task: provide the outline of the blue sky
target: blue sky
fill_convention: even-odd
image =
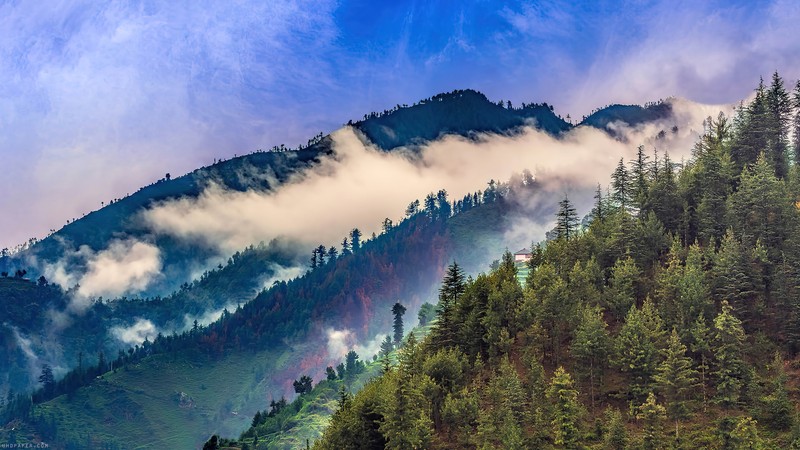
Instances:
[[[706,103],[730,103],[748,95],[761,75],[767,77],[777,68],[792,84],[800,75],[799,4],[791,1],[724,1],[714,2],[645,1],[548,2],[514,1],[316,1],[296,0],[215,2],[211,1],[138,1],[116,2],[70,0],[34,2],[0,1],[0,244],[1,248],[61,227],[67,220],[98,208],[101,202],[124,195],[169,173],[177,176],[216,159],[284,143],[294,146],[320,131],[328,132],[364,114],[458,88],[476,88],[496,100],[550,102],[559,113],[578,117],[604,104],[644,102],[675,95]]]

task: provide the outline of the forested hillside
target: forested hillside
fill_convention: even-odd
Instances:
[[[740,109],[732,120],[722,116],[709,121],[690,161],[680,168],[666,156],[651,161],[642,153],[630,164],[619,163],[607,197],[599,190],[588,229],[578,230],[576,211],[565,199],[557,216],[556,238],[539,246],[530,262],[531,273],[525,286],[519,285],[512,256],[507,252],[497,268],[469,279],[452,265],[441,283],[438,319],[430,335],[419,343],[410,335],[400,351],[400,362],[340,406],[324,436],[313,448],[482,448],[512,449],[533,448],[704,448],[735,449],[794,448],[800,444],[800,429],[797,422],[800,321],[800,218],[797,206],[800,195],[800,147],[790,128],[799,129],[800,85],[790,99],[776,73],[770,86],[759,85],[754,102]]]
[[[213,238],[182,237],[152,229],[142,214],[166,202],[195,199],[208,190],[268,196],[278,191],[288,180],[298,180],[334,153],[332,138],[318,134],[296,150],[281,146],[217,162],[182,176],[169,175],[123,198],[108,199],[101,208],[82,217],[67,220],[67,225],[41,241],[32,241],[30,246],[17,253],[0,252],[0,270],[17,283],[0,283],[0,298],[8,299],[9,318],[0,322],[0,330],[6,338],[0,349],[0,359],[9,363],[0,367],[0,392],[25,390],[36,384],[36,375],[44,363],[52,367],[58,377],[77,365],[81,353],[96,361],[99,351],[111,356],[134,341],[122,342],[110,331],[138,327],[140,341],[145,334],[181,332],[187,328],[186,318],[213,320],[226,306],[230,310],[254,297],[266,281],[298,274],[307,257],[307,249],[288,238],[269,236],[270,243],[259,246],[257,238],[234,248],[220,249]],[[508,102],[493,102],[477,91],[459,90],[425,99],[416,104],[365,115],[365,119],[352,124],[378,147],[388,151],[401,145],[411,149],[450,133],[472,138],[486,133],[513,135],[524,125],[537,127],[555,136],[573,127],[557,116],[548,104],[512,105]],[[635,123],[654,118],[633,106],[628,114],[614,118]],[[461,226],[455,225],[454,234],[469,235],[472,226],[493,228],[490,220]]]
[[[66,292],[43,277],[34,282],[22,276],[0,276],[0,307],[5,314],[0,326],[4,344],[0,349],[0,360],[4,363],[0,372],[0,388],[7,392],[23,392],[37,386],[38,371],[45,365],[54,368],[58,376],[77,366],[80,361],[96,361],[100,352],[108,357],[128,348],[132,343],[119,334],[125,330],[142,327],[139,333],[141,340],[146,336],[154,339],[159,332],[169,334],[186,330],[198,319],[205,324],[215,320],[226,307],[230,310],[250,300],[264,288],[264,283],[276,276],[283,267],[293,267],[302,263],[286,246],[273,242],[249,247],[231,256],[225,264],[204,272],[199,278],[191,283],[185,283],[174,293],[166,297],[103,299],[94,300],[82,314],[68,317],[62,314],[68,310],[74,290]]]
[[[511,217],[526,211],[518,200],[542,189],[529,175],[513,183],[490,183],[487,189],[450,202],[445,191],[430,194],[423,202],[415,201],[408,206],[405,219],[396,225],[386,222],[382,234],[366,239],[354,228],[339,247],[313,249],[309,271],[295,280],[275,282],[252,300],[224,311],[218,321],[206,326],[194,324],[184,331],[161,334],[125,352],[105,356],[87,355],[81,364],[61,378],[42,371],[41,387],[32,397],[11,393],[3,417],[36,427],[36,432],[18,435],[15,439],[34,439],[38,436],[65,448],[126,447],[145,441],[152,445],[191,446],[206,438],[205,430],[230,435],[243,431],[253,413],[266,407],[264,396],[291,392],[291,382],[302,371],[320,380],[326,363],[337,356],[327,352],[328,331],[337,330],[351,337],[349,343],[368,341],[389,328],[388,306],[400,299],[413,312],[426,300],[433,298],[438,280],[448,262],[457,257],[473,272],[503,247],[502,235]],[[270,248],[264,245],[235,256],[227,267],[204,275],[200,281],[167,298],[95,305],[91,311],[124,309],[135,316],[152,305],[154,314],[168,305],[184,308],[186,299],[204,300],[223,279],[234,284],[238,270],[264,270],[258,255]],[[234,299],[220,291],[221,298]]]

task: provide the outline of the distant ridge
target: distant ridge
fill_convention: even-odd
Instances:
[[[96,251],[104,250],[112,239],[129,237],[140,238],[149,233],[137,220],[137,214],[154,203],[184,197],[197,197],[210,182],[238,192],[251,189],[268,191],[283,183],[291,176],[315,166],[322,156],[333,153],[331,137],[320,134],[298,149],[276,146],[270,151],[260,151],[220,161],[176,178],[159,180],[124,198],[109,202],[102,208],[70,222],[59,230],[17,254],[0,257],[0,271],[12,272],[20,268],[25,269],[35,278],[42,274],[40,268],[31,266],[29,262],[35,259],[39,264],[53,262],[84,245]],[[415,147],[449,134],[470,138],[482,133],[513,134],[523,126],[532,124],[539,129],[556,136],[575,127],[557,115],[547,103],[523,103],[518,107],[502,102],[493,102],[476,90],[466,89],[435,95],[411,105],[399,105],[383,112],[366,114],[363,120],[348,123],[362,132],[379,148],[388,151],[401,147]],[[187,259],[211,257],[212,249],[188,248],[168,236],[150,236],[162,251],[164,280],[168,280],[143,295],[171,292],[189,277]],[[614,133],[608,126],[611,122],[620,121],[633,125],[669,117],[672,106],[667,102],[658,102],[645,107],[633,105],[612,105],[596,111],[578,125],[590,126]]]
[[[522,126],[534,119],[537,128],[556,135],[573,127],[555,114],[550,106],[545,103],[539,104],[525,104],[518,108],[510,108],[492,102],[482,93],[468,89],[437,95],[411,106],[402,106],[381,114],[373,114],[365,120],[355,123],[354,126],[364,132],[371,141],[387,151],[401,146],[418,145],[446,134],[455,134],[465,136],[488,132],[505,133]]]
[[[587,117],[579,124],[609,131],[609,124],[616,122],[622,122],[630,126],[635,126],[647,122],[668,118],[672,113],[672,106],[670,102],[666,101],[660,101],[660,102],[649,104],[644,107],[637,105],[628,105],[614,104],[598,110]]]

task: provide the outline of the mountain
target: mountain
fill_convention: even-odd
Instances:
[[[228,435],[242,431],[256,410],[265,408],[265,396],[287,395],[298,368],[305,369],[318,380],[325,361],[331,361],[328,346],[331,331],[349,336],[349,342],[368,342],[389,328],[389,306],[400,298],[413,313],[423,301],[435,299],[436,284],[448,260],[459,259],[469,271],[475,271],[504,245],[502,234],[515,214],[524,214],[525,208],[515,200],[516,193],[507,186],[498,186],[498,197],[459,209],[455,215],[444,214],[444,206],[417,213],[351,252],[292,281],[278,283],[206,327],[173,336],[162,336],[101,367],[83,370],[101,374],[112,366],[118,369],[97,380],[80,373],[66,376],[75,383],[59,385],[54,393],[66,394],[37,404],[30,417],[47,436],[56,436],[63,445],[85,442],[129,448],[139,442],[183,448],[195,445],[205,429]],[[536,184],[519,189],[541,190]],[[150,317],[144,309],[137,310],[142,317]],[[146,302],[132,302],[146,309]],[[135,419],[136,426],[122,425]],[[193,406],[185,407],[187,395]]]
[[[205,430],[234,435],[248,426],[246,417],[263,408],[266,394],[291,394],[290,382],[301,369],[320,377],[323,364],[333,358],[326,347],[333,331],[348,338],[349,345],[368,342],[389,328],[388,308],[400,298],[413,313],[423,301],[435,300],[438,281],[448,262],[457,259],[469,273],[476,273],[506,246],[525,246],[528,242],[509,242],[506,234],[515,218],[534,215],[553,216],[555,199],[534,211],[516,197],[523,191],[554,199],[558,194],[536,183],[491,184],[488,189],[452,202],[432,196],[434,202],[352,251],[288,283],[283,269],[304,266],[308,251],[284,240],[246,248],[212,270],[198,264],[219,256],[214,249],[151,233],[138,218],[144,209],[169,199],[197,197],[212,182],[233,191],[268,191],[304,173],[334,151],[330,137],[317,137],[301,150],[257,153],[220,162],[177,178],[160,181],[72,223],[23,252],[0,260],[10,273],[24,266],[34,279],[39,274],[34,264],[69,262],[64,270],[85,270],[86,261],[73,261],[63,255],[103,250],[116,240],[135,239],[154,244],[161,252],[163,278],[134,298],[90,299],[83,314],[69,317],[68,323],[53,327],[65,307],[75,300],[74,292],[64,293],[44,283],[40,286],[22,277],[0,283],[0,297],[15,290],[31,291],[13,301],[15,311],[22,309],[33,314],[24,329],[14,321],[1,324],[11,373],[4,378],[20,392],[31,385],[51,349],[59,355],[59,366],[52,368],[58,381],[33,395],[34,407],[17,395],[8,410],[36,426],[41,434],[65,446],[195,446]],[[484,132],[514,134],[522,125],[533,124],[555,135],[571,128],[546,105],[526,105],[518,109],[500,107],[475,91],[457,91],[381,114],[374,114],[352,125],[384,150],[415,146],[451,133],[470,138]],[[125,352],[125,342],[139,342],[148,339]],[[129,336],[111,341],[108,336]]]
[[[434,140],[444,135],[453,134],[468,137],[483,133],[508,133],[526,124],[530,124],[553,135],[557,135],[570,129],[571,125],[555,115],[551,107],[546,104],[528,104],[516,109],[489,101],[482,93],[468,89],[433,96],[410,107],[400,107],[383,113],[367,115],[365,120],[353,124],[359,129],[375,144],[386,151],[402,146],[413,146]]]
[[[670,101],[662,101],[649,104],[643,107],[639,105],[625,105],[615,104],[600,109],[594,112],[582,120],[579,125],[589,126],[615,133],[609,126],[617,122],[632,126],[663,119],[670,117],[672,113],[672,107]]]
[[[147,295],[166,294],[192,279],[192,274],[209,259],[220,256],[216,250],[198,243],[188,246],[172,237],[152,232],[140,218],[141,212],[154,205],[172,199],[197,197],[204,189],[213,184],[228,190],[243,192],[249,190],[270,191],[319,163],[320,159],[334,152],[330,136],[317,136],[300,149],[288,151],[282,147],[220,161],[176,178],[164,178],[121,199],[114,199],[102,208],[70,222],[59,230],[18,253],[0,256],[0,271],[12,272],[25,268],[34,278],[43,274],[47,265],[66,264],[67,271],[79,273],[86,270],[86,261],[70,257],[84,248],[97,252],[107,249],[112,241],[132,238],[153,243],[160,251],[163,276],[140,293]],[[483,133],[509,134],[529,123],[555,136],[573,127],[553,113],[552,107],[546,104],[524,104],[519,108],[508,108],[490,101],[481,93],[471,90],[459,90],[450,93],[437,95],[411,106],[400,106],[394,109],[366,115],[364,120],[351,123],[379,148],[388,151],[401,147],[413,147],[449,134],[471,137]],[[618,120],[632,125],[665,117],[671,111],[667,102],[646,108],[614,105],[597,112],[585,120],[582,124],[605,129],[610,122]]]
[[[319,162],[319,158],[331,152],[330,139],[322,139],[309,147],[295,151],[259,152],[222,161],[173,179],[162,179],[124,198],[110,201],[108,205],[71,222],[53,234],[37,242],[28,249],[18,254],[0,258],[0,268],[11,273],[23,267],[36,276],[42,275],[45,264],[55,264],[85,246],[96,253],[106,249],[112,240],[130,238],[153,241],[160,250],[164,276],[162,282],[146,292],[158,293],[169,292],[190,279],[197,267],[195,263],[216,255],[214,251],[201,245],[187,246],[168,236],[156,235],[150,231],[142,221],[139,214],[151,206],[170,199],[196,197],[211,184],[235,191],[258,190],[263,191],[272,189],[285,182],[292,176],[305,170]],[[66,270],[78,272],[85,270],[85,262],[78,258],[71,258]]]

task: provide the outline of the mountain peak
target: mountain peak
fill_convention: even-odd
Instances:
[[[398,105],[390,110],[365,115],[364,120],[352,124],[364,133],[374,143],[383,149],[388,150],[402,146],[416,146],[435,139],[446,134],[455,134],[467,137],[480,133],[509,133],[526,124],[533,122],[537,128],[556,135],[571,128],[570,124],[554,114],[551,106],[544,103],[523,104],[519,107],[513,107],[510,102],[492,102],[481,92],[469,88],[435,95],[410,106],[406,105]]]

